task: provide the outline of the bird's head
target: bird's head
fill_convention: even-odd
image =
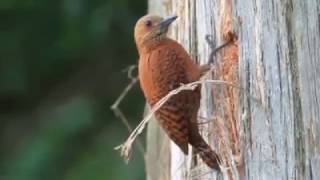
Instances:
[[[155,45],[161,41],[162,39],[166,38],[167,33],[169,25],[178,17],[176,16],[170,16],[162,18],[162,17],[155,15],[145,15],[138,20],[135,26],[134,35],[136,44],[138,48],[138,49],[149,48]]]

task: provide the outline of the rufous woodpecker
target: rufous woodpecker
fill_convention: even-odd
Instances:
[[[176,41],[167,37],[167,33],[169,26],[178,16],[171,16],[163,18],[155,15],[145,15],[136,22],[134,33],[135,40],[139,55],[139,73],[140,85],[147,101],[152,107],[162,98],[167,95],[170,91],[179,87],[181,83],[186,84],[199,80],[204,71],[208,70],[208,65],[200,66],[194,62],[184,48]],[[156,118],[171,140],[180,147],[184,154],[188,155],[188,144],[191,144],[195,151],[209,167],[220,171],[220,161],[219,157],[205,141],[199,133],[198,127],[197,116],[200,104],[200,85],[194,90],[184,90],[173,96],[162,105],[155,113]]]

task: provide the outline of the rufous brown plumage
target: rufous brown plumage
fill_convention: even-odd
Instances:
[[[146,15],[138,20],[136,24],[134,33],[136,45],[139,52],[139,74],[140,84],[146,99],[149,104],[153,106],[162,98],[172,90],[179,87],[181,83],[185,84],[199,80],[202,73],[207,66],[200,66],[194,62],[184,48],[176,41],[167,37],[168,26],[178,17],[172,16],[164,18],[154,15]],[[185,90],[171,97],[160,109],[155,112],[156,117],[160,124],[172,141],[180,147],[184,154],[188,154],[188,144],[191,144],[202,159],[209,167],[219,170],[219,165],[220,161],[218,156],[210,147],[201,136],[198,129],[197,116],[200,103],[200,86],[193,90]]]

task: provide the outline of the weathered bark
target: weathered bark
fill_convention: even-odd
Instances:
[[[160,156],[172,159],[160,171],[168,176],[158,176],[150,171],[147,172],[149,179],[256,179],[320,179],[320,105],[318,100],[320,96],[320,81],[316,74],[320,71],[320,0],[309,0],[305,1],[291,0],[276,1],[250,0],[245,1],[235,0],[203,0],[199,1],[191,0],[149,0],[150,12],[162,15],[176,14],[180,18],[172,25],[170,36],[182,44],[192,56],[194,60],[202,64],[207,63],[211,51],[205,40],[206,34],[212,34],[217,45],[225,41],[231,31],[238,35],[239,40],[220,52],[216,58],[213,79],[222,79],[239,85],[243,90],[239,91],[230,87],[213,85],[205,85],[203,89],[199,121],[212,121],[201,126],[201,130],[211,146],[218,151],[224,160],[224,166],[232,166],[220,175],[209,169],[199,160],[193,158],[191,153],[187,158],[172,142],[170,150]],[[153,136],[154,140],[148,141],[148,150],[155,146],[157,136]],[[153,134],[153,128],[149,128],[148,133]],[[150,150],[146,156],[151,157]]]
[[[262,106],[258,106],[247,98],[241,100],[241,109],[242,119],[245,136],[243,144],[247,179],[319,179],[320,125],[320,105],[318,100],[320,96],[320,82],[317,73],[320,69],[320,38],[319,25],[320,1],[314,0],[303,1],[291,0],[278,1],[274,0],[266,1],[236,1],[235,14],[240,17],[242,24],[239,29],[240,43],[240,77],[242,87],[253,96],[261,99]]]

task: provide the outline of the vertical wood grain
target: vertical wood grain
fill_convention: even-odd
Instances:
[[[244,89],[242,93],[219,87],[207,85],[203,89],[199,116],[209,119],[214,115],[213,120],[220,118],[225,122],[235,122],[236,130],[241,127],[238,133],[241,143],[235,146],[240,146],[244,161],[244,175],[239,178],[246,179],[305,179],[309,180],[319,178],[320,150],[320,79],[318,75],[320,68],[320,1],[316,0],[301,1],[297,0],[270,1],[256,0],[241,1],[237,0],[203,0],[199,1],[191,0],[149,0],[149,8],[161,6],[161,15],[177,14],[179,18],[171,28],[170,36],[182,44],[197,62],[203,64],[207,62],[210,50],[204,38],[206,34],[212,34],[217,45],[223,43],[225,32],[231,30],[227,24],[232,24],[232,28],[238,33],[239,58],[231,66],[226,74],[226,68],[231,59],[226,58],[227,49],[216,57],[216,70],[212,78],[220,78],[236,82],[239,80],[240,86]],[[168,170],[172,179],[236,179],[240,176],[221,176],[210,170],[198,160],[193,159],[192,155],[186,157],[172,144],[169,152],[165,156],[170,157],[171,162]],[[215,122],[201,126],[202,135],[206,137],[211,146],[221,151],[221,145],[214,135],[208,133],[216,130]],[[234,14],[230,19],[225,12]],[[230,103],[234,109],[228,113],[229,108]],[[221,102],[227,104],[221,106]],[[248,92],[249,96],[243,94]]]
[[[320,81],[317,74],[320,67],[319,10],[320,2],[315,0],[305,1],[288,0],[280,1],[273,0],[267,1],[241,1],[235,0],[235,13],[241,21],[240,31],[240,77],[243,87],[253,96],[261,99],[263,105],[258,105],[246,97],[241,100],[242,111],[245,136],[244,146],[246,170],[246,179],[317,179],[316,174],[312,168],[313,164],[318,167],[319,161],[320,132],[319,95]]]

